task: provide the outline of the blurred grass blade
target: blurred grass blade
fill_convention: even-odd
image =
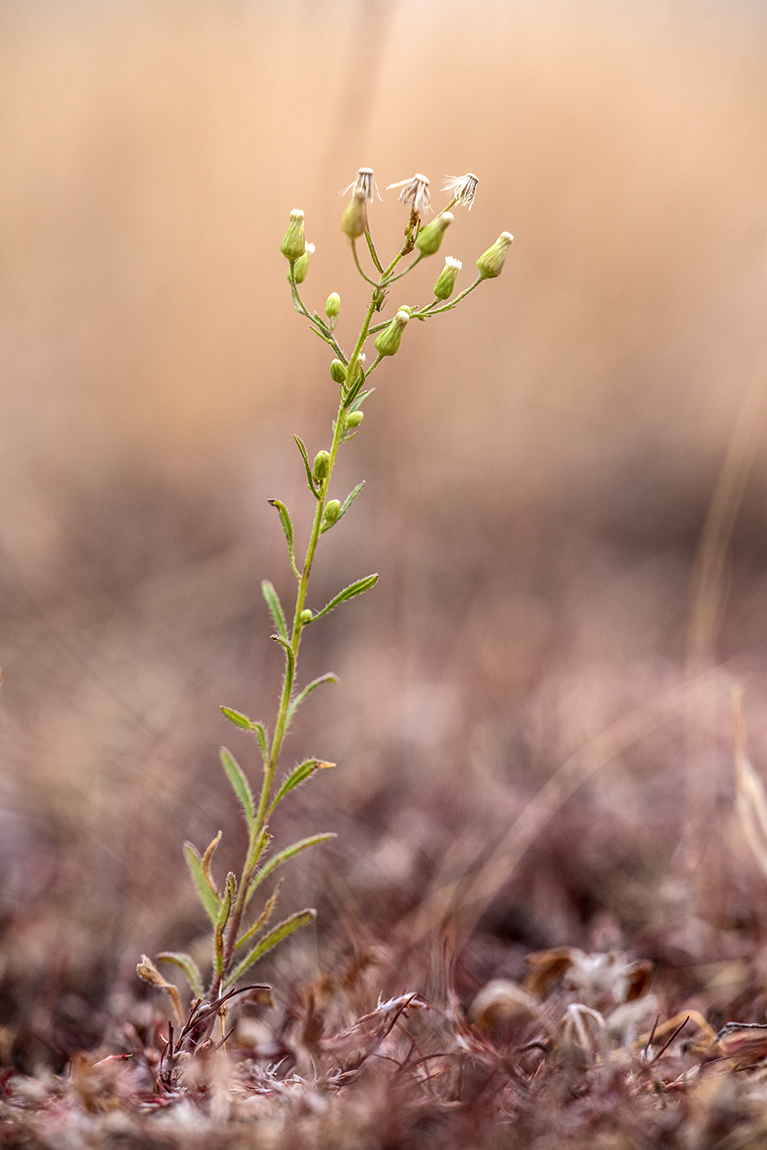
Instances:
[[[252,831],[255,823],[254,800],[247,780],[241,768],[229,751],[225,748],[220,749],[220,759],[232,787],[243,809],[249,831]]]
[[[272,583],[268,580],[263,580],[261,585],[264,598],[268,606],[276,627],[280,635],[284,640],[288,641],[288,634],[284,614],[276,591]]]
[[[323,684],[332,682],[337,684],[338,680],[334,673],[327,673],[312,681],[304,688],[301,691],[292,702],[287,713],[287,725],[289,725],[296,711],[310,693]]]
[[[357,581],[350,585],[333,598],[325,607],[314,615],[312,622],[324,615],[343,602],[359,595],[374,586],[378,579],[378,574],[373,574]]]
[[[191,955],[181,952],[163,952],[157,955],[160,961],[171,963],[180,968],[186,977],[196,998],[203,998],[202,977],[198,967]]]
[[[212,923],[216,924],[221,901],[218,895],[214,892],[205,876],[202,859],[197,850],[189,841],[184,844],[185,857],[201,902]]]
[[[249,886],[246,899],[246,905],[257,888],[276,868],[303,851],[321,843],[331,840],[337,837],[334,833],[321,833],[299,841],[286,848],[273,857],[254,877]]]
[[[262,939],[237,966],[226,979],[223,985],[225,989],[231,986],[247,971],[249,967],[280,942],[299,928],[311,922],[316,916],[316,910],[308,908],[294,914],[277,926]]]

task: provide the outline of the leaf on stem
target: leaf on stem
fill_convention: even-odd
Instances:
[[[316,770],[333,768],[336,764],[326,761],[315,759],[311,759],[303,762],[289,774],[279,789],[269,809],[269,816],[287,794],[307,780]]]
[[[222,837],[222,833],[220,830],[206,849],[201,861],[202,869],[205,879],[213,892],[220,901],[215,883],[212,877],[211,867],[213,856]]]
[[[356,581],[350,585],[333,598],[325,607],[314,615],[313,622],[317,619],[328,613],[342,602],[357,596],[374,586],[378,579],[378,574],[373,574]]]
[[[283,611],[276,591],[272,583],[268,580],[263,580],[261,585],[262,589],[262,593],[267,604],[273,620],[280,634],[284,640],[288,641],[288,635],[286,623]]]
[[[302,926],[311,922],[316,916],[316,910],[308,908],[290,916],[266,935],[249,953],[227,977],[224,983],[224,987],[232,986],[245,972],[252,965],[260,958],[280,942]]]
[[[246,905],[259,885],[278,867],[301,852],[321,843],[331,840],[337,837],[334,833],[321,833],[299,841],[286,848],[273,857],[254,877],[249,886],[246,898]]]
[[[294,439],[302,456],[307,476],[308,485],[315,498],[319,499],[320,495],[315,485],[315,482],[306,447],[302,440],[298,435],[294,435]]]
[[[259,917],[235,943],[234,950],[238,949],[247,942],[266,925],[272,914],[278,897],[284,881],[281,878],[274,891],[267,901]]]
[[[301,576],[296,567],[294,551],[294,536],[291,518],[287,508],[279,499],[268,499],[269,504],[277,509],[288,545],[290,562],[296,578],[300,580]]]
[[[196,889],[201,902],[212,923],[216,922],[221,901],[219,897],[206,877],[202,860],[197,849],[188,841],[184,846],[184,854]]]
[[[301,691],[291,703],[287,713],[286,728],[290,724],[294,715],[298,708],[310,693],[323,684],[331,682],[336,683],[339,681],[334,673],[327,673],[312,681],[304,688]]]
[[[226,718],[235,725],[244,730],[254,730],[255,726],[248,717],[243,714],[225,706],[221,706],[220,709]]]
[[[370,388],[360,393],[349,407],[348,410],[349,413],[359,410],[364,401],[376,388]]]
[[[174,1013],[180,1025],[183,1026],[184,1020],[180,995],[177,987],[165,980],[152,962],[146,955],[142,955],[136,969],[140,978],[154,986],[165,990],[170,997]]]
[[[224,898],[215,924],[214,935],[214,949],[216,973],[221,975],[223,966],[224,932],[230,916],[234,897],[236,892],[236,881],[233,873],[228,872]]]
[[[157,956],[160,961],[171,963],[181,969],[189,983],[193,994],[197,998],[203,998],[202,976],[193,958],[188,953],[180,952],[162,952]]]
[[[246,778],[241,768],[229,751],[225,748],[220,749],[220,759],[234,792],[242,807],[249,831],[253,831],[255,823],[254,804],[253,796]]]
[[[339,517],[340,518],[345,514],[358,494],[360,493],[365,485],[365,481],[363,481],[356,485],[342,505],[341,511]]]

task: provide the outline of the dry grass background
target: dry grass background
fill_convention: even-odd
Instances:
[[[338,289],[348,315],[359,310],[336,195],[361,165],[372,165],[382,186],[411,174],[479,173],[478,203],[454,225],[445,247],[468,265],[504,228],[517,236],[503,276],[439,325],[420,326],[378,378],[364,428],[343,463],[349,485],[365,476],[367,490],[320,563],[316,596],[372,569],[382,573],[377,590],[308,637],[305,674],[336,669],[342,684],[308,704],[288,754],[316,753],[340,764],[302,795],[280,833],[338,830],[338,844],[288,879],[287,901],[320,905],[320,938],[282,958],[281,979],[322,966],[337,939],[367,931],[395,948],[439,941],[442,887],[477,869],[555,769],[606,727],[602,767],[542,827],[514,872],[499,863],[467,921],[483,924],[464,952],[467,987],[517,969],[526,948],[613,938],[666,962],[715,964],[732,1002],[749,978],[740,962],[765,922],[767,900],[735,821],[727,707],[719,706],[701,758],[713,853],[691,922],[679,925],[683,794],[684,722],[639,719],[636,738],[610,726],[679,684],[685,665],[691,572],[717,475],[748,390],[767,378],[763,333],[767,246],[767,28],[759,5],[669,2],[383,0],[13,3],[0,5],[0,438],[0,660],[3,664],[0,817],[4,1055],[36,1041],[34,1060],[55,1061],[69,1034],[100,1033],[86,1011],[132,989],[137,951],[192,943],[202,923],[181,868],[181,839],[205,843],[223,826],[232,852],[240,833],[216,752],[223,740],[247,763],[247,749],[216,711],[222,702],[270,721],[279,668],[256,587],[262,575],[287,586],[280,528],[265,499],[277,495],[306,517],[292,432],[321,447],[334,405],[324,352],[291,311],[279,243],[291,207],[302,206],[316,251],[307,287],[314,306]],[[746,723],[757,766],[767,764],[765,450],[755,434],[754,461],[733,540],[713,657],[746,681]],[[394,244],[403,223],[390,195],[373,209],[377,228]],[[54,1042],[44,1019],[67,991]]]

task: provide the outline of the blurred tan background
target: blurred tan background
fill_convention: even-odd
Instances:
[[[264,575],[288,591],[281,532],[266,498],[283,497],[302,526],[309,512],[292,432],[323,447],[336,402],[324,348],[292,312],[279,247],[291,207],[302,206],[316,247],[305,295],[318,308],[332,289],[342,293],[341,340],[352,339],[363,305],[339,223],[342,189],[367,164],[382,188],[415,172],[480,175],[473,212],[459,211],[444,248],[468,267],[503,229],[516,236],[504,273],[448,316],[408,332],[401,353],[379,371],[362,433],[345,453],[338,489],[366,478],[367,489],[320,559],[315,600],[372,569],[382,573],[377,590],[308,636],[304,675],[335,669],[342,683],[308,703],[287,753],[316,753],[340,764],[302,792],[279,833],[338,830],[338,844],[288,878],[287,901],[319,900],[326,924],[350,908],[386,933],[441,881],[474,866],[555,768],[585,740],[678,681],[684,663],[691,570],[717,475],[749,387],[767,375],[763,340],[767,278],[767,25],[759,4],[666,2],[326,0],[69,3],[0,4],[0,590],[1,723],[0,884],[7,991],[66,980],[59,968],[87,969],[91,997],[118,972],[129,986],[137,951],[190,942],[202,924],[182,872],[181,839],[203,845],[223,826],[224,860],[236,858],[240,831],[216,753],[223,740],[252,768],[256,756],[216,710],[222,702],[270,722],[280,670],[257,585]],[[485,924],[504,945],[574,943],[600,914],[626,930],[652,928],[650,899],[681,837],[683,730],[673,723],[606,768],[540,839]],[[747,720],[756,760],[767,762],[767,711],[761,705],[767,623],[765,447],[757,434],[755,459],[735,531],[715,656],[748,677]],[[713,764],[720,844],[731,830],[731,767],[725,722]],[[405,220],[392,192],[371,210],[379,246],[394,248]],[[722,851],[722,869],[753,866],[736,841]],[[430,266],[399,301],[428,292],[437,268]]]

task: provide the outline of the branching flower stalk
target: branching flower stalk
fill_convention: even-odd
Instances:
[[[449,204],[428,224],[422,218],[430,209],[429,180],[421,174],[389,186],[401,189],[399,200],[410,208],[402,248],[384,266],[370,232],[368,209],[377,190],[371,169],[362,168],[346,192],[352,194],[340,221],[361,278],[371,290],[361,327],[348,355],[334,333],[342,309],[339,295],[331,292],[322,315],[306,307],[300,289],[307,276],[315,245],[306,244],[303,211],[293,210],[281,250],[288,262],[288,281],[294,306],[333,353],[330,375],[340,392],[329,448],[318,451],[312,463],[302,438],[295,436],[315,506],[313,521],[302,563],[297,563],[293,523],[287,507],[278,499],[269,500],[280,516],[297,591],[289,623],[274,586],[266,579],[261,587],[276,629],[271,638],[282,648],[285,664],[273,734],[263,724],[225,706],[221,711],[238,727],[254,735],[262,758],[262,782],[256,799],[244,771],[225,747],[220,760],[245,816],[249,844],[239,877],[230,872],[222,885],[214,880],[211,864],[222,833],[218,833],[202,855],[188,842],[184,848],[192,878],[212,928],[212,969],[206,985],[191,955],[167,951],[158,958],[183,970],[196,1001],[184,1026],[178,991],[144,955],[137,971],[143,979],[167,991],[185,1037],[197,1041],[215,1017],[214,1007],[230,998],[236,983],[268,951],[316,915],[309,907],[267,930],[279,894],[279,884],[250,923],[249,907],[254,894],[278,867],[296,855],[334,837],[328,833],[315,834],[270,855],[269,820],[285,797],[319,770],[335,764],[314,758],[299,763],[278,785],[277,774],[286,734],[299,707],[317,687],[337,680],[330,672],[297,689],[298,660],[304,630],[335,608],[370,589],[377,582],[377,573],[355,580],[318,611],[307,606],[310,578],[320,539],[342,519],[364,485],[360,482],[343,501],[329,496],[339,448],[355,436],[363,419],[362,406],[373,390],[366,385],[383,360],[398,352],[407,325],[452,310],[485,280],[499,276],[513,236],[506,232],[477,260],[477,279],[451,299],[462,262],[449,256],[435,284],[431,301],[422,306],[401,305],[391,320],[374,324],[374,317],[383,310],[388,288],[437,252],[454,217],[447,208],[472,205],[478,182],[474,174],[448,179]],[[364,236],[373,269],[364,271],[355,244]],[[374,337],[375,359],[366,367],[365,344]],[[415,251],[417,257],[401,272],[400,262]]]

